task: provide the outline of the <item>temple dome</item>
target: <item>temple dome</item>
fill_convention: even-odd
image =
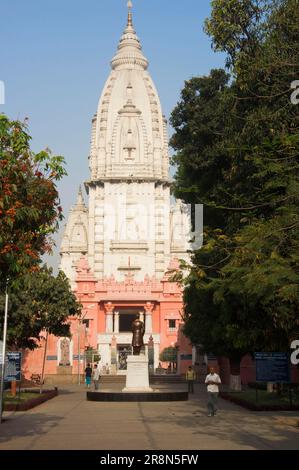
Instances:
[[[168,170],[169,163],[167,127],[166,120],[163,115],[159,97],[156,88],[150,75],[147,70],[148,62],[142,52],[142,47],[134,29],[131,10],[132,6],[129,1],[129,8],[127,24],[119,42],[117,53],[111,62],[112,70],[105,85],[99,101],[98,109],[93,121],[90,158],[91,181],[107,178],[153,178],[169,182]]]

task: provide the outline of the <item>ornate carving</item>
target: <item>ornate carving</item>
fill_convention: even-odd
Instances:
[[[106,314],[112,314],[113,312],[114,307],[112,303],[113,302],[109,302],[104,304],[106,312]]]
[[[60,350],[61,358],[59,364],[61,366],[69,366],[70,364],[70,343],[68,339],[66,338],[65,338],[61,340],[60,345]]]
[[[125,275],[125,282],[124,280],[125,285],[133,285],[135,281],[134,280],[134,274],[133,274],[130,272]]]
[[[78,274],[79,275],[88,274],[90,273],[90,269],[87,258],[84,256],[82,256],[79,260],[76,266],[76,270]]]
[[[144,308],[145,308],[146,313],[151,314],[153,312],[154,306],[151,302],[147,302]]]

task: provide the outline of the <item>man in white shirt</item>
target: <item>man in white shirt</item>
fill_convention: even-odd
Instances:
[[[221,384],[221,380],[218,374],[216,374],[214,368],[210,366],[210,373],[206,376],[205,383],[207,384],[208,400],[208,417],[216,415],[217,409],[217,405],[219,389],[219,384]]]
[[[97,364],[94,365],[93,374],[93,379],[95,391],[99,389],[100,371],[100,370]]]

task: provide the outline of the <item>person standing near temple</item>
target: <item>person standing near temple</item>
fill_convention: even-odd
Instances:
[[[92,376],[92,367],[91,369],[90,363],[88,363],[86,368],[85,369],[85,381],[87,388],[90,388]]]
[[[186,380],[188,384],[188,392],[190,393],[194,393],[194,381],[196,380],[196,376],[195,372],[191,366],[189,366],[187,371],[186,374]]]
[[[100,371],[99,366],[96,364],[94,365],[93,374],[92,378],[93,376],[94,389],[97,390],[99,389]]]
[[[209,417],[214,416],[216,415],[219,390],[219,384],[221,384],[221,380],[218,374],[216,374],[214,368],[210,366],[210,373],[206,376],[205,383],[207,384],[208,400],[208,415]]]

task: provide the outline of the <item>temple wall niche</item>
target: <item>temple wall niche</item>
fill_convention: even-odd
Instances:
[[[142,132],[140,128],[140,124],[136,118],[129,118],[125,119],[121,119],[118,132],[116,148],[119,149],[119,154],[114,157],[122,163],[131,163],[129,162],[143,163],[145,153],[143,140],[142,136]]]
[[[86,229],[81,221],[80,220],[75,223],[75,224],[72,230],[71,235],[71,243],[72,247],[86,247],[87,249],[87,233]]]

